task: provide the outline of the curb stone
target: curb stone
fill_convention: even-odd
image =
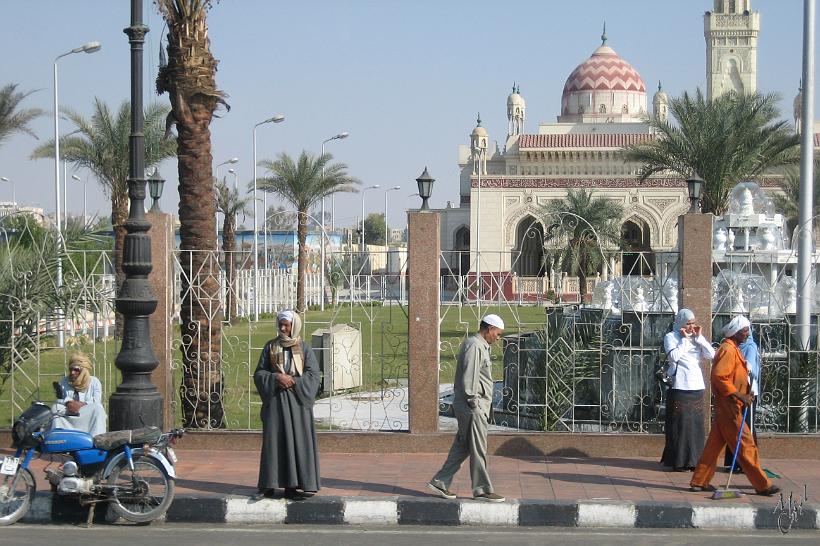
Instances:
[[[729,529],[777,529],[777,514],[772,506],[744,504],[724,505],[642,501],[638,502],[603,501],[517,500],[494,504],[466,499],[452,501],[430,497],[348,497],[320,496],[301,501],[291,501],[283,499],[263,499],[256,501],[244,496],[210,497],[179,495],[174,500],[165,517],[165,522],[274,524],[417,525],[539,526],[584,527]],[[38,492],[29,511],[23,519],[23,523],[77,523],[85,521],[88,509],[78,505],[75,500],[53,495],[47,492]],[[820,529],[820,505],[805,503],[802,514],[794,525],[794,529]],[[111,521],[105,506],[100,504],[94,521],[101,523]]]

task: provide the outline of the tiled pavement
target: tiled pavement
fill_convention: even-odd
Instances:
[[[668,471],[654,459],[638,458],[590,458],[489,456],[489,468],[495,490],[509,499],[642,501],[694,503],[707,500],[710,494],[689,492],[690,473]],[[423,497],[429,496],[426,484],[444,460],[445,454],[421,454],[323,453],[320,460],[322,481],[320,496],[364,497],[396,496]],[[259,453],[246,451],[196,451],[179,449],[178,454],[176,495],[217,496],[249,496],[255,493],[259,459]],[[791,491],[802,496],[804,484],[810,498],[820,494],[820,460],[763,460],[764,467],[782,476],[774,480],[787,494]],[[731,486],[749,494],[735,500],[720,502],[747,504],[775,504],[779,498],[757,496],[744,475],[734,475]],[[450,489],[461,498],[471,498],[468,465],[466,461]],[[49,490],[42,473],[43,461],[34,461],[33,465],[39,491]],[[725,486],[728,474],[719,469],[712,484],[718,487]]]
[[[490,471],[496,491],[507,497],[507,503],[492,505],[472,501],[466,462],[450,488],[460,497],[455,502],[432,498],[425,485],[444,460],[445,454],[404,454],[322,453],[321,458],[322,491],[304,504],[281,500],[252,501],[260,456],[251,451],[178,450],[176,499],[168,514],[167,521],[345,523],[614,526],[627,527],[716,527],[772,529],[778,517],[774,509],[780,497],[757,497],[744,475],[733,477],[732,487],[748,493],[738,499],[712,501],[709,493],[693,493],[687,488],[691,473],[668,472],[653,459],[634,458],[509,457],[490,456]],[[774,480],[784,491],[802,497],[805,485],[810,501],[800,527],[820,529],[820,516],[817,505],[811,502],[820,489],[820,463],[816,460],[797,460],[765,459],[764,466],[782,477]],[[39,512],[30,514],[27,522],[82,521],[82,513],[42,504],[50,498],[42,470],[45,460],[32,463],[39,490],[44,492]],[[724,486],[729,474],[719,470],[712,485]]]

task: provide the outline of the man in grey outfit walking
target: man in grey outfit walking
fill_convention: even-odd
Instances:
[[[491,373],[490,346],[500,338],[504,328],[503,320],[497,315],[489,314],[481,320],[478,333],[471,336],[460,345],[455,376],[453,409],[458,423],[458,430],[447,458],[441,469],[428,484],[428,488],[437,495],[446,499],[455,499],[456,495],[449,490],[454,475],[459,469],[464,460],[469,456],[473,498],[490,502],[502,502],[506,499],[494,492],[487,469],[487,442],[488,422],[493,392],[493,381]]]

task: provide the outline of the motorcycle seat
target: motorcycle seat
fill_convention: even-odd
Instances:
[[[159,440],[162,434],[160,429],[156,427],[144,427],[138,429],[108,432],[94,436],[93,441],[95,448],[108,451],[117,448],[126,444],[154,444]]]

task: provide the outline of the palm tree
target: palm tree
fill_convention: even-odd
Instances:
[[[62,109],[65,115],[78,129],[77,135],[61,138],[61,155],[64,160],[76,167],[86,168],[93,173],[111,202],[111,219],[115,236],[114,254],[117,288],[121,285],[125,277],[122,267],[124,242],[126,233],[125,225],[129,210],[127,182],[129,171],[129,143],[131,115],[129,101],[123,101],[115,114],[102,99],[95,98],[93,112],[90,119],[69,108]],[[170,109],[155,103],[148,106],[144,114],[145,156],[145,167],[151,167],[175,155],[175,139],[165,139],[165,119]],[[52,159],[54,155],[54,143],[53,139],[33,150],[32,159]],[[121,334],[121,317],[117,314],[117,336]]]
[[[788,169],[784,178],[780,183],[780,188],[783,194],[774,194],[772,197],[776,211],[784,216],[788,222],[790,229],[796,227],[799,221],[799,205],[800,183],[799,173],[794,169]],[[816,162],[814,176],[812,214],[814,216],[820,214],[820,174],[817,170],[818,166]]]
[[[226,302],[225,306],[229,321],[234,314],[234,277],[236,266],[235,260],[236,256],[236,216],[240,213],[244,214],[252,197],[241,198],[238,190],[230,187],[224,180],[216,182],[217,210],[223,214],[222,241],[222,249],[226,274]]]
[[[786,121],[778,120],[780,113],[776,105],[779,99],[776,94],[742,94],[728,93],[707,101],[699,88],[693,97],[685,92],[682,97],[670,99],[669,109],[677,124],[655,117],[649,118],[649,124],[657,135],[655,139],[625,148],[624,160],[643,164],[640,173],[641,181],[655,174],[670,171],[684,177],[689,177],[696,174],[704,179],[702,205],[704,211],[719,215],[726,213],[730,189],[738,182],[755,177],[773,168],[793,164],[797,159],[799,137],[791,131]]]
[[[296,164],[288,154],[282,152],[275,161],[265,160],[259,162],[272,176],[262,179],[258,186],[261,190],[276,194],[294,207],[297,213],[298,264],[297,269],[297,311],[302,312],[306,309],[305,282],[307,253],[306,244],[308,220],[308,211],[323,198],[335,193],[358,191],[354,186],[361,182],[357,179],[350,176],[346,173],[347,166],[343,163],[329,164],[333,156],[328,153],[315,156],[302,151]]]
[[[219,105],[224,103],[224,93],[217,89],[215,78],[217,62],[211,53],[206,17],[213,0],[154,0],[168,28],[167,64],[161,63],[156,83],[158,93],[168,93],[171,106],[170,123],[176,123],[179,191],[180,250],[183,254],[181,281],[182,304],[180,309],[183,365],[182,410],[185,427],[221,427],[225,425],[222,397],[220,284],[217,275],[209,274],[218,268],[216,256],[217,244],[213,221],[217,212],[212,167],[210,124]]]
[[[548,262],[556,260],[562,271],[579,277],[579,288],[582,301],[586,295],[586,279],[597,272],[604,262],[603,248],[621,245],[620,225],[623,214],[623,206],[606,198],[594,198],[591,191],[570,189],[565,199],[550,201],[543,209],[546,225],[545,242],[553,241],[555,248],[545,251],[545,258]]]
[[[18,132],[22,132],[37,138],[33,131],[29,126],[30,122],[44,113],[40,108],[22,108],[21,104],[32,92],[21,92],[17,91],[17,84],[10,83],[0,88],[0,145],[12,135]]]

